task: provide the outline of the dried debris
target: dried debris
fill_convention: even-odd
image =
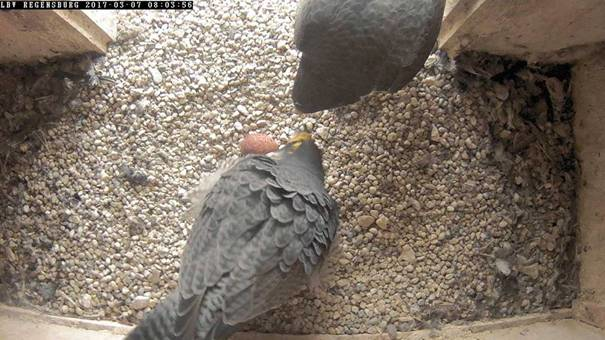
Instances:
[[[487,114],[487,124],[492,137],[493,151],[492,159],[504,173],[510,184],[503,190],[512,194],[513,214],[503,221],[501,227],[513,225],[515,229],[511,239],[514,254],[507,254],[496,261],[499,270],[504,274],[510,271],[508,267],[513,266],[514,281],[494,281],[494,290],[506,288],[513,289],[530,300],[538,294],[540,301],[551,308],[569,306],[577,293],[578,266],[575,254],[576,224],[575,191],[578,165],[575,154],[572,120],[574,115],[571,94],[571,65],[529,65],[522,61],[472,52],[463,54],[456,59],[457,79],[464,88],[485,92],[486,105],[492,108]],[[532,280],[542,280],[546,285],[539,290],[530,284]],[[554,257],[549,265],[544,259]]]
[[[56,121],[68,110],[76,110],[80,108],[82,102],[77,96],[82,89],[98,85],[99,79],[95,73],[94,58],[91,54],[78,57],[48,61],[32,65],[0,65],[0,160],[5,168],[12,156],[21,155],[37,149],[45,142],[44,125]]]
[[[120,176],[126,179],[126,180],[134,185],[145,185],[150,183],[151,181],[148,175],[147,175],[142,171],[134,169],[126,164],[124,164],[119,168]]]

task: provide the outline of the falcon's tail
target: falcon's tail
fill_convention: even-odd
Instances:
[[[181,332],[178,337],[173,330],[182,326],[177,325],[177,316],[179,308],[177,299],[178,293],[173,292],[158,304],[155,309],[148,313],[140,323],[128,334],[124,340],[209,340],[226,340],[233,334],[238,331],[239,327],[226,324],[222,322],[222,318],[220,314],[215,317],[215,321],[211,323],[211,329],[206,328],[207,332],[200,332],[194,328],[196,327],[195,320],[186,320],[184,329],[187,331]],[[206,334],[203,339],[196,338],[196,334]],[[199,308],[199,303],[194,303],[192,308]]]
[[[171,293],[168,297],[161,301],[152,311],[148,313],[140,323],[126,336],[125,340],[164,340],[173,339],[172,331],[174,328],[177,306],[177,293]]]

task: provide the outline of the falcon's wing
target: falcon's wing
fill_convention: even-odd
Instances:
[[[189,221],[193,221],[199,214],[204,204],[206,196],[219,179],[221,175],[234,165],[238,161],[239,157],[233,157],[225,160],[217,165],[217,169],[213,172],[205,173],[201,175],[197,186],[186,194],[184,198],[191,202],[191,206],[187,212],[186,216]]]
[[[272,172],[275,164],[271,158],[264,156],[248,156],[239,161],[233,168],[223,174],[209,193],[191,232],[182,260],[179,282],[178,310],[175,331],[177,335],[185,336],[195,331],[202,340],[215,331],[216,324],[233,325],[250,319],[282,304],[306,284],[310,276],[322,261],[335,234],[338,213],[335,203],[324,193],[301,194],[281,187]]]

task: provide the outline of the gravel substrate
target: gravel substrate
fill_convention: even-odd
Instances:
[[[261,331],[296,333],[376,333],[437,325],[441,322],[521,314],[570,305],[577,283],[574,269],[574,188],[576,179],[570,106],[565,96],[569,86],[565,69],[534,69],[502,59],[473,56],[458,63],[466,71],[455,77],[453,67],[437,55],[430,56],[424,69],[410,85],[394,95],[374,95],[353,106],[304,116],[294,114],[290,93],[298,57],[291,42],[296,1],[269,0],[197,2],[193,12],[122,12],[119,40],[95,69],[107,80],[83,91],[64,117],[43,131],[45,138],[40,151],[23,153],[2,175],[0,284],[2,300],[65,315],[135,322],[176,284],[180,256],[188,231],[186,193],[195,186],[199,173],[212,170],[219,161],[238,153],[238,142],[249,132],[266,132],[282,142],[297,128],[313,129],[325,153],[328,186],[342,206],[343,253],[335,261],[335,275],[327,290],[315,296],[307,292],[249,326]],[[465,60],[484,61],[477,66]]]

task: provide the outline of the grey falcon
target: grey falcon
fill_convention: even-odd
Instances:
[[[324,264],[336,237],[339,209],[335,200],[330,197],[324,186],[324,172],[321,152],[309,133],[297,133],[282,149],[267,155],[248,155],[239,159],[229,168],[223,171],[206,192],[185,247],[180,268],[178,287],[162,301],[126,336],[127,340],[144,339],[150,340],[179,339],[218,340],[227,338],[238,330],[238,325],[283,304],[312,281]]]
[[[444,12],[446,0],[300,0],[295,21],[294,41],[298,50],[302,53],[293,87],[292,97],[297,110],[308,113],[333,108],[354,103],[362,97],[374,91],[397,92],[412,80],[421,69],[436,43]]]

